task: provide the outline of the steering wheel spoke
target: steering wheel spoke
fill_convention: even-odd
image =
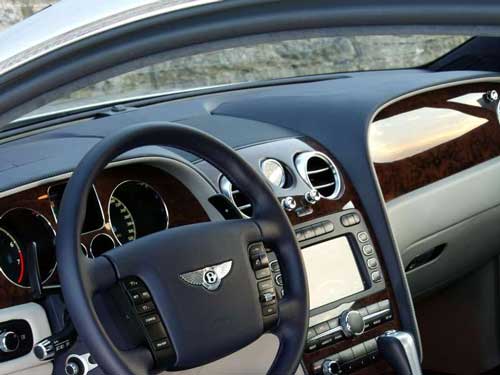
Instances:
[[[118,281],[115,270],[111,262],[105,257],[102,256],[92,259],[86,257],[81,260],[82,274],[85,275],[85,282],[87,285],[89,293],[93,294],[108,289],[117,283]]]

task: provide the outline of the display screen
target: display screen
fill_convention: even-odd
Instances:
[[[87,203],[86,214],[82,230],[82,233],[90,232],[101,228],[104,224],[104,220],[100,204],[94,188],[92,188],[89,193]],[[57,219],[59,212],[62,198],[66,184],[62,184],[54,185],[49,188],[49,198],[54,215]]]
[[[344,236],[307,247],[302,250],[303,257],[306,269],[309,287],[310,310],[314,309],[336,301],[359,292],[365,290],[365,286],[357,265],[352,249],[346,236]]]

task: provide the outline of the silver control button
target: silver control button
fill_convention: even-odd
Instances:
[[[7,331],[0,334],[0,350],[5,353],[8,353],[16,351],[19,347],[19,338],[15,332],[9,331]]]
[[[305,199],[308,203],[313,204],[317,203],[321,198],[321,196],[317,190],[315,189],[313,189],[305,193]]]
[[[295,209],[297,205],[295,199],[292,197],[287,197],[283,199],[282,199],[281,203],[283,208],[287,211],[291,211]]]

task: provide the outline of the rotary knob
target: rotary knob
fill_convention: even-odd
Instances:
[[[8,353],[16,351],[19,347],[20,342],[19,339],[18,335],[14,332],[10,331],[7,331],[0,334],[0,350],[5,353]]]
[[[365,324],[362,315],[358,311],[354,310],[346,310],[340,315],[339,322],[343,332],[346,337],[358,336],[362,334],[365,328]]]
[[[322,371],[324,375],[332,375],[341,374],[342,370],[339,363],[337,361],[333,360],[325,360],[322,365]]]
[[[292,197],[287,197],[283,199],[282,199],[281,203],[283,207],[286,211],[291,211],[295,209],[296,207],[296,202],[294,198]]]
[[[313,204],[317,203],[321,198],[321,196],[317,190],[315,189],[313,189],[305,193],[305,199],[308,203]]]

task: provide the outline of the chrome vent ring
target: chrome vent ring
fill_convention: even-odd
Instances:
[[[296,156],[295,163],[296,167],[299,174],[310,187],[318,191],[322,198],[332,200],[337,199],[341,196],[343,189],[342,180],[338,168],[328,156],[320,152],[313,151],[311,152],[303,152]]]
[[[240,190],[233,186],[231,182],[223,175],[220,180],[220,187],[221,191],[237,208],[243,217],[247,218],[251,217],[253,213],[253,209],[251,204],[249,200]]]

